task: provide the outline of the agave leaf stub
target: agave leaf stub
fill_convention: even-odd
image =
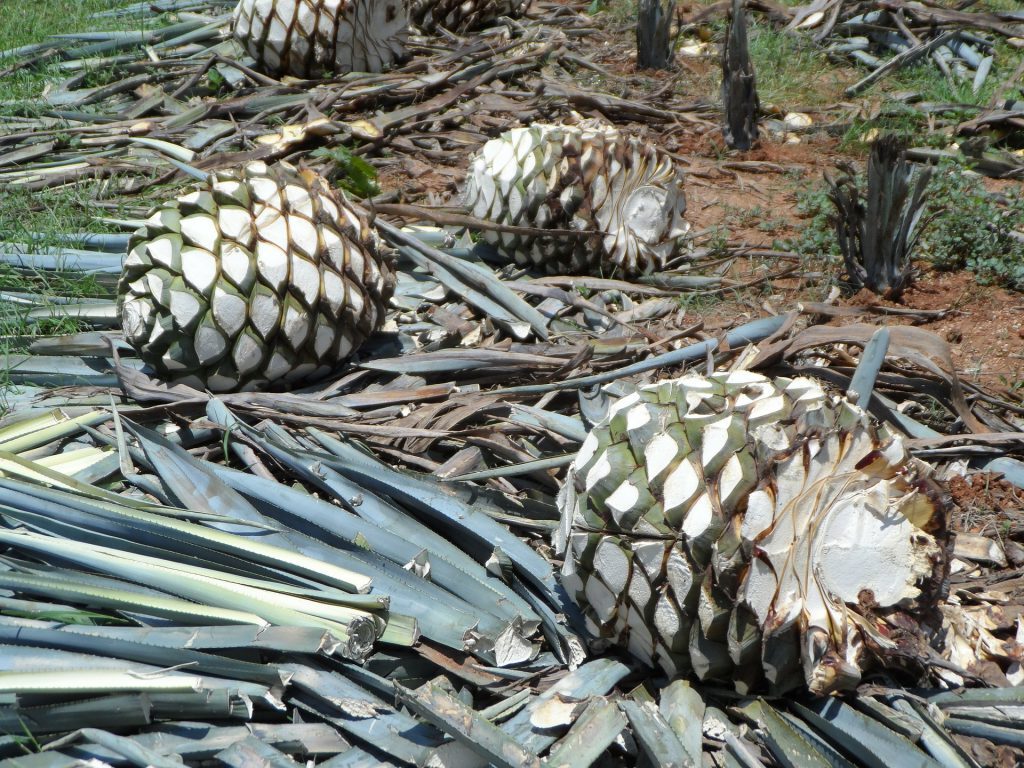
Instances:
[[[581,235],[537,235],[485,230],[482,238],[520,265],[534,267],[550,273],[590,273],[632,276],[660,270],[676,253],[687,230],[682,174],[670,156],[638,138],[625,136],[611,126],[587,124],[572,126],[536,124],[526,128],[513,129],[486,143],[470,164],[463,202],[474,216],[501,224],[539,229],[578,231]]]
[[[331,372],[382,324],[395,281],[389,261],[382,256],[377,235],[320,176],[282,163],[271,167],[255,161],[238,170],[215,173],[203,188],[157,207],[131,239],[118,287],[120,311],[126,339],[161,377],[217,392],[290,386],[322,378]]]
[[[404,55],[408,20],[405,0],[240,0],[233,13],[233,32],[236,39],[256,61],[258,70],[276,77],[286,75],[302,78],[315,78],[327,73],[342,74],[350,72],[381,72]]]
[[[937,608],[948,567],[946,509],[927,465],[909,456],[900,438],[843,397],[829,395],[810,379],[770,379],[748,371],[684,377],[646,386],[618,401],[584,441],[559,498],[562,518],[555,544],[564,556],[562,583],[582,607],[592,634],[627,646],[637,657],[672,674],[693,672],[702,679],[732,680],[739,690],[767,689],[777,693],[804,684],[816,694],[854,686],[867,666],[902,643],[916,643],[934,631],[941,620]]]

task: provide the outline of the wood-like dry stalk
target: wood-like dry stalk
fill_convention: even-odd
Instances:
[[[638,15],[636,32],[637,38],[637,63],[639,68],[668,69],[674,60],[673,39],[670,34],[672,22],[675,12],[675,0],[670,0],[664,6],[660,0],[640,0],[638,7]]]
[[[748,150],[756,143],[758,136],[757,119],[759,108],[754,69],[750,60],[743,0],[733,0],[728,32],[722,51],[722,94],[724,115],[723,134],[727,145],[732,149]]]

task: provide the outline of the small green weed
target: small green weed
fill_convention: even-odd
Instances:
[[[380,193],[380,188],[377,182],[377,172],[376,168],[343,145],[330,148],[322,148],[312,152],[312,157],[329,161],[333,164],[328,168],[328,177],[346,191],[359,198],[368,198]]]
[[[725,215],[725,219],[734,227],[754,229],[769,233],[779,231],[787,226],[786,220],[782,218],[772,217],[769,211],[760,205],[749,208],[743,208],[722,202],[721,207]]]
[[[1002,201],[987,192],[980,177],[962,170],[953,163],[940,167],[932,182],[927,215],[934,217],[922,241],[922,255],[941,269],[966,268],[974,272],[981,282],[998,284],[1024,291],[1024,199],[1016,194]]]
[[[905,137],[908,142],[916,146],[929,146],[941,148],[949,144],[950,138],[946,133],[929,131],[926,115],[911,106],[897,102],[889,102],[879,116],[868,118],[855,118],[841,138],[839,148],[845,151],[865,151],[878,136],[888,134]]]
[[[840,254],[834,230],[829,220],[832,208],[825,185],[821,184],[811,188],[804,186],[796,192],[796,211],[806,223],[800,228],[798,237],[780,240],[775,244],[779,249],[790,250],[805,256],[829,261],[838,260]]]
[[[699,315],[703,315],[724,301],[725,297],[722,293],[710,292],[691,291],[681,293],[677,299],[679,308],[686,314],[693,313]]]
[[[722,225],[715,225],[706,232],[706,239],[701,244],[707,248],[709,258],[723,258],[729,255],[729,245],[731,234],[730,229]]]

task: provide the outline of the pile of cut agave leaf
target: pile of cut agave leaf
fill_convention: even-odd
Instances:
[[[933,434],[890,401],[915,379],[931,389],[959,391],[955,379],[938,379],[919,351],[942,343],[917,329],[893,328],[888,357],[874,327],[792,329],[792,315],[751,322],[726,334],[622,366],[596,333],[589,342],[595,374],[564,378],[559,369],[588,349],[584,331],[560,344],[477,347],[365,359],[338,382],[306,392],[212,396],[165,389],[128,365],[119,370],[123,393],[102,370],[110,361],[68,354],[55,358],[70,368],[60,387],[15,386],[0,432],[0,527],[1,753],[18,766],[191,764],[280,765],[306,761],[327,765],[723,765],[1011,765],[1020,757],[1023,692],[1019,662],[1019,570],[980,568],[1002,557],[995,542],[963,548],[952,588],[967,620],[989,629],[953,661],[923,660],[914,672],[873,676],[849,696],[766,699],[662,677],[620,653],[587,654],[574,609],[558,585],[547,542],[557,517],[553,496],[565,465],[612,392],[684,362],[792,370],[854,387],[911,434],[919,453],[939,458],[988,454],[1020,444],[1015,432]],[[963,418],[999,421],[991,407],[974,397]],[[423,322],[397,324],[396,335],[411,347]],[[861,345],[868,349],[855,369],[852,351]],[[603,391],[583,388],[590,381],[607,381]],[[827,366],[808,355],[837,355]],[[53,352],[71,340],[42,342]],[[495,389],[493,380],[527,385]]]
[[[722,687],[666,679],[619,652],[587,653],[574,608],[558,584],[547,543],[557,517],[553,496],[563,468],[611,393],[685,361],[793,370],[859,389],[900,428],[928,432],[888,400],[913,380],[959,387],[913,366],[922,348],[942,343],[913,328],[792,328],[792,315],[747,323],[727,334],[621,366],[593,338],[593,367],[610,371],[565,379],[558,372],[567,357],[544,349],[468,348],[367,359],[336,383],[299,394],[209,396],[165,389],[128,365],[118,370],[124,393],[98,372],[90,385],[82,369],[110,364],[96,357],[61,356],[74,372],[61,388],[16,386],[10,394],[18,403],[0,424],[0,636],[1,753],[17,766],[200,764],[282,765],[305,761],[326,765],[551,765],[934,766],[1012,765],[1020,758],[1024,688],[1009,685],[1019,678],[1020,571],[979,566],[1003,558],[995,541],[963,547],[952,587],[966,622],[985,626],[976,646],[950,660],[924,659],[893,677],[880,673],[843,698],[790,693],[784,700],[744,696]],[[1018,433],[987,432],[916,437],[910,443],[932,457],[994,454],[990,447],[1019,445]],[[978,398],[963,417],[997,419]],[[395,332],[411,346],[417,325],[409,322]],[[479,382],[493,379],[531,384],[497,389]],[[565,342],[566,354],[586,349],[582,339]],[[839,355],[826,367],[808,355]],[[850,355],[859,345],[867,348],[858,367]],[[582,388],[588,381],[607,381],[603,391]]]
[[[914,454],[937,464],[941,476],[986,467],[1023,484],[1020,403],[957,379],[946,343],[915,327],[817,326],[825,305],[707,330],[679,310],[680,291],[730,289],[726,277],[668,273],[646,281],[546,277],[475,264],[472,283],[460,282],[458,264],[479,258],[483,249],[447,248],[444,232],[418,230],[419,235],[392,234],[401,272],[389,322],[331,382],[291,393],[211,394],[152,381],[120,340],[110,294],[62,303],[53,294],[4,294],[0,311],[40,321],[64,312],[88,328],[73,336],[34,338],[24,355],[9,355],[0,447],[0,764],[23,766],[126,765],[532,766],[641,765],[778,766],[1011,766],[1024,757],[1020,562],[1013,569],[998,541],[963,535],[955,545],[949,604],[971,642],[949,654],[881,666],[854,691],[835,697],[741,695],[730,686],[670,680],[619,651],[589,649],[578,611],[560,586],[550,541],[559,517],[555,495],[589,427],[604,419],[614,398],[688,366],[814,377],[857,400],[903,435]],[[20,151],[19,167],[0,180],[38,188],[112,174],[107,201],[122,219],[105,219],[106,232],[69,235],[66,242],[29,249],[34,232],[4,246],[4,261],[25,274],[92,274],[101,293],[110,289],[138,214],[120,195],[140,189],[163,156],[210,170],[250,158],[292,157],[380,128],[396,153],[417,146],[410,117],[473,104],[471,90],[450,94],[451,84],[488,73],[536,109],[533,53],[489,59],[471,43],[440,54],[433,88],[412,72],[335,89],[360,92],[362,110],[384,89],[391,109],[361,124],[338,114],[274,132],[260,120],[306,112],[311,96],[288,85],[236,85],[238,92],[211,94],[225,117],[252,118],[246,129],[177,100],[202,86],[203,52],[224,21],[200,15],[219,4],[188,2],[189,19],[163,42],[158,28],[145,40],[166,64],[158,92],[117,79],[152,75],[121,50],[123,38],[94,36],[60,67],[99,57],[109,83],[85,94],[69,86],[50,91],[52,110],[0,139],[8,158]],[[569,62],[575,36],[550,37],[580,21],[559,15],[513,30],[509,47],[538,45]],[[148,125],[114,142],[105,115]],[[442,154],[472,135],[430,134]],[[318,85],[314,100],[322,113],[342,108]],[[608,100],[610,112],[630,114],[629,102]],[[69,120],[82,141],[66,144]]]

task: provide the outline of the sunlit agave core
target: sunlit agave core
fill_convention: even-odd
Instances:
[[[828,394],[810,378],[772,379],[747,371],[689,376],[643,387],[613,404],[607,419],[590,432],[570,469],[560,500],[562,518],[555,545],[564,557],[562,582],[583,608],[592,634],[626,646],[635,656],[670,673],[692,673],[704,680],[732,681],[738,689],[784,691],[802,684],[818,694],[855,685],[866,666],[935,630],[940,620],[937,608],[948,566],[945,508],[927,465],[909,456],[901,439],[848,400]]]
[[[638,138],[626,136],[613,127],[598,125],[563,126],[539,124],[509,131],[486,143],[470,164],[463,202],[474,216],[504,225],[579,232],[584,234],[527,234],[485,230],[481,237],[515,262],[553,273],[593,273],[608,276],[630,276],[658,271],[678,252],[687,229],[682,174],[672,157]]]
[[[382,324],[394,277],[371,227],[317,175],[282,163],[272,166],[253,161],[237,171],[218,172],[199,189],[153,209],[145,226],[133,235],[118,286],[121,317],[126,339],[161,377],[217,392],[285,386],[316,380],[330,373]]]

